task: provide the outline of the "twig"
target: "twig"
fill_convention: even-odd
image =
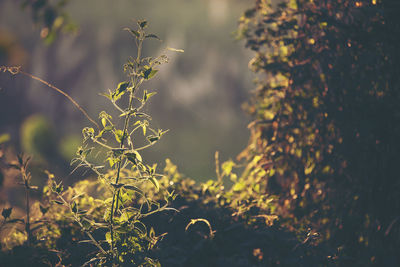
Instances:
[[[55,86],[49,83],[38,77],[26,72],[21,70],[21,66],[15,66],[11,67],[7,66],[0,66],[0,72],[9,72],[13,75],[21,74],[31,78],[37,81],[38,81],[54,90],[63,95],[79,109],[89,121],[95,125],[100,130],[98,123],[91,118],[88,114],[73,98],[63,91]]]

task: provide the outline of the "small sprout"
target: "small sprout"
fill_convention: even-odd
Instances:
[[[137,23],[140,28],[143,29],[147,27],[147,21],[145,20],[138,20]]]

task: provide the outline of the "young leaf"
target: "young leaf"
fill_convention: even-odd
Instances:
[[[155,74],[159,71],[157,70],[156,70],[150,67],[146,67],[148,68],[145,68],[145,70],[142,74],[143,77],[147,80],[148,80],[155,76]]]
[[[107,121],[104,117],[103,119],[102,117],[101,122],[104,128],[105,126],[106,128]]]
[[[112,95],[113,100],[115,101],[121,98],[121,97],[126,91],[129,85],[129,82],[122,82],[118,84],[117,88],[113,94]]]
[[[131,152],[125,153],[125,155],[128,159],[130,161],[135,164],[138,162],[136,161],[142,162],[142,158],[140,154],[136,151]]]
[[[109,232],[108,231],[105,235],[106,240],[110,245],[112,241],[111,237],[111,233]]]
[[[145,20],[138,20],[137,22],[140,28],[143,29],[147,26],[147,21]]]
[[[127,27],[122,30],[124,30],[129,31],[134,37],[139,38],[140,36],[139,32],[138,32]]]
[[[144,90],[143,101],[147,101],[151,97],[156,94],[156,92],[148,93],[147,90]]]
[[[140,189],[135,186],[131,185],[124,185],[123,187],[128,190],[132,190],[137,192],[141,192]]]
[[[160,137],[158,136],[150,135],[148,136],[147,137],[148,141],[151,143],[158,141]]]
[[[157,179],[153,177],[149,178],[149,179],[153,184],[156,188],[156,189],[158,193],[160,186],[159,188],[159,183]]]
[[[156,35],[154,34],[148,34],[144,37],[147,38],[154,38],[160,41],[162,40]]]
[[[169,47],[167,47],[167,50],[171,50],[170,51],[183,53],[185,51],[182,49],[177,49]]]
[[[123,138],[124,132],[121,130],[116,130],[115,133],[115,138],[118,143],[121,143]]]
[[[77,205],[75,201],[73,201],[71,205],[71,209],[73,213],[77,213],[78,210]]]

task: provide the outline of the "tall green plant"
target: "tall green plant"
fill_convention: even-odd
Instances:
[[[150,38],[160,39],[155,35],[146,33],[147,22],[143,20],[137,22],[137,29],[126,28],[134,38],[137,48],[136,57],[130,58],[123,67],[128,79],[118,84],[117,89],[111,90],[102,95],[109,99],[120,115],[115,119],[105,111],[100,112],[101,126],[96,125],[97,129],[90,127],[83,128],[83,145],[77,150],[77,156],[72,162],[78,168],[83,167],[91,169],[93,173],[97,175],[100,183],[107,188],[111,194],[103,200],[104,214],[104,221],[95,221],[91,216],[87,216],[87,211],[80,208],[78,200],[80,196],[64,197],[63,185],[52,182],[52,190],[59,198],[58,203],[67,206],[73,215],[74,219],[83,230],[89,238],[88,242],[98,247],[98,254],[88,262],[117,266],[124,264],[155,264],[151,259],[136,257],[144,252],[146,244],[151,247],[156,241],[153,229],[149,233],[141,220],[149,215],[168,209],[168,203],[173,194],[166,192],[165,197],[165,203],[160,203],[149,199],[141,188],[143,183],[150,182],[157,192],[161,190],[158,180],[161,175],[156,172],[157,164],[150,165],[145,162],[140,153],[143,150],[156,144],[167,131],[152,128],[150,124],[151,116],[143,111],[146,104],[155,93],[141,88],[142,84],[153,78],[158,72],[157,66],[168,62],[167,55],[156,57],[143,57],[142,53],[144,41]],[[107,247],[100,241],[96,240],[93,233],[100,229],[104,230]],[[101,157],[104,164],[98,165],[92,162],[96,158],[97,163]]]

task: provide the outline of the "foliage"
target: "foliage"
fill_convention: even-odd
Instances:
[[[143,112],[145,105],[155,93],[148,90],[140,90],[141,85],[155,76],[158,71],[157,67],[169,61],[165,54],[155,58],[142,56],[143,41],[150,38],[160,39],[155,35],[146,33],[147,21],[139,20],[136,29],[127,28],[134,38],[137,46],[137,54],[135,58],[130,58],[123,68],[127,75],[127,80],[119,83],[115,90],[111,90],[103,96],[109,99],[120,114],[115,120],[104,110],[99,115],[101,126],[94,120],[68,95],[54,86],[44,81],[43,83],[66,96],[97,128],[86,127],[82,130],[83,138],[83,145],[79,147],[75,157],[70,164],[76,165],[74,171],[80,168],[88,168],[99,179],[91,183],[84,181],[71,188],[65,190],[62,183],[56,181],[54,175],[48,173],[49,182],[44,191],[47,201],[39,209],[43,216],[38,221],[47,223],[36,227],[36,239],[45,238],[44,247],[57,249],[57,240],[61,239],[64,224],[78,236],[85,236],[89,239],[81,241],[97,248],[90,253],[91,259],[83,265],[129,266],[133,265],[148,266],[157,265],[157,261],[147,257],[145,251],[153,247],[157,240],[153,229],[148,230],[142,219],[164,210],[169,210],[169,202],[176,196],[160,186],[158,179],[163,176],[156,172],[156,164],[149,166],[138,152],[156,144],[167,131],[150,127],[151,116]],[[30,211],[29,197],[27,193],[27,218],[25,223],[28,240],[27,246],[31,247],[33,237],[29,225]],[[30,189],[30,175],[26,173],[26,164],[13,165],[21,171],[28,193]],[[158,202],[146,195],[151,191],[145,184],[151,185],[158,194],[163,196]],[[4,72],[8,71],[13,74],[26,73],[17,68],[13,73],[11,68],[3,67]],[[13,223],[7,219],[10,215],[7,209],[3,211],[4,223]],[[90,188],[96,192],[95,196],[87,195]],[[29,74],[25,74],[40,81],[42,80]],[[101,166],[91,162],[102,162]],[[169,49],[179,52],[183,50]],[[121,105],[127,104],[126,108]]]
[[[250,162],[242,178],[243,183],[261,184],[264,194],[279,194],[278,214],[290,219],[290,226],[306,228],[311,225],[323,232],[324,239],[344,249],[347,263],[397,265],[400,260],[394,249],[399,246],[400,183],[398,178],[399,118],[399,55],[396,38],[400,25],[397,13],[399,6],[396,0],[353,1],[349,0],[331,1],[291,0],[275,4],[267,0],[258,0],[254,8],[247,10],[240,20],[239,36],[246,40],[246,45],[256,53],[248,65],[258,76],[252,102],[245,107],[256,118],[249,126],[252,132],[249,145],[242,155]]]
[[[160,262],[162,266],[274,266],[278,265],[289,266],[325,266],[334,260],[326,257],[331,253],[326,247],[316,245],[313,239],[304,237],[299,241],[293,233],[281,228],[279,222],[271,224],[266,215],[258,210],[254,210],[254,206],[249,211],[238,213],[235,200],[239,200],[239,194],[233,196],[231,189],[221,188],[221,184],[212,180],[200,185],[195,185],[193,180],[183,176],[168,159],[164,170],[165,176],[160,180],[160,184],[169,185],[169,190],[173,190],[178,195],[170,204],[180,212],[158,213],[154,216],[145,219],[146,225],[152,226],[162,233],[167,233],[156,245],[152,252]],[[221,164],[223,166],[231,165],[232,160]],[[239,206],[243,207],[250,203],[244,202]],[[163,223],[168,220],[168,224]]]

